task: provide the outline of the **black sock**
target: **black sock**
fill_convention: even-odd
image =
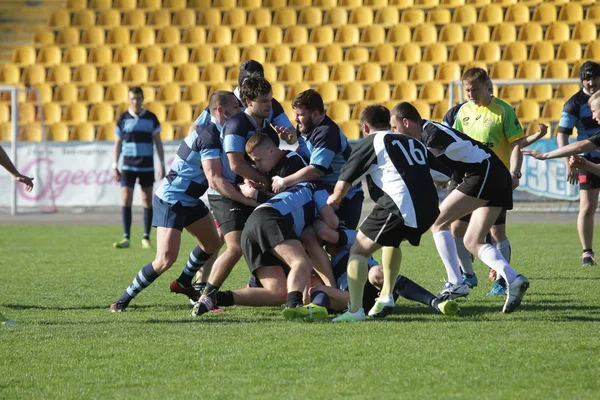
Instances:
[[[502,277],[500,275],[499,279],[496,280],[496,283],[505,288],[507,287],[507,285],[506,280]]]
[[[205,288],[203,292],[203,295],[210,297],[213,301],[214,302],[216,303],[216,295],[220,288],[219,286],[214,286],[210,283],[207,283]]]
[[[149,208],[144,208],[143,211],[143,218],[144,232],[143,236],[145,240],[150,238],[150,232],[152,224],[153,213],[153,209],[151,207]]]
[[[589,248],[591,249],[585,249],[584,248],[583,253],[589,252],[594,253],[593,250],[594,249]]]
[[[302,298],[302,292],[298,291],[292,291],[287,294],[286,303],[286,307],[290,308],[294,308],[299,307],[303,305]]]
[[[198,281],[192,285],[198,289],[200,293],[204,293],[203,292],[207,284],[206,282],[198,282]]]
[[[217,305],[221,306],[225,306],[225,307],[234,305],[234,299],[232,291],[228,290],[226,291],[221,291],[216,294]]]
[[[130,207],[122,207],[122,216],[123,236],[127,239],[131,238],[130,237],[130,232],[132,221],[132,208]]]
[[[316,305],[317,305],[330,309],[330,299],[328,295],[325,292],[321,291],[315,291],[311,296],[311,302]]]
[[[437,297],[427,290],[408,278],[401,275],[400,274],[396,280],[393,290],[393,293],[404,298],[418,302],[436,308],[434,304],[436,304]]]
[[[338,246],[343,247],[347,245],[348,243],[348,237],[346,233],[345,229],[338,229],[338,240],[336,244]]]
[[[192,280],[198,271],[205,263],[211,256],[211,254],[205,253],[200,246],[197,245],[192,251],[189,256],[188,260],[181,274],[177,280],[182,286],[187,287],[192,286]]]

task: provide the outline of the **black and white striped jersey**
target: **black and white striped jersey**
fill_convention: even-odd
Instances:
[[[339,180],[355,184],[366,175],[367,184],[371,198],[381,207],[404,219],[404,223],[407,227],[416,228],[428,228],[431,223],[431,216],[439,214],[437,192],[433,181],[447,181],[451,172],[448,168],[436,160],[423,143],[407,135],[394,133],[390,131],[380,131],[369,135],[358,143],[341,171]]]

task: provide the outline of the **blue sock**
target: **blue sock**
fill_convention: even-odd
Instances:
[[[330,309],[330,299],[328,295],[325,292],[321,291],[317,291],[311,294],[311,302],[316,305],[317,305]]]
[[[187,263],[181,274],[177,280],[182,287],[188,287],[192,285],[192,280],[196,273],[205,263],[212,255],[204,252],[200,246],[196,246],[192,251],[189,256]]]
[[[144,232],[143,236],[145,240],[150,238],[150,232],[152,224],[153,213],[153,209],[151,207],[149,208],[144,208],[143,211],[143,216]]]
[[[132,221],[132,208],[130,207],[122,207],[122,218],[123,232],[123,236],[128,239],[130,238],[130,232]]]
[[[122,302],[128,303],[135,297],[143,290],[152,284],[159,276],[154,270],[151,263],[143,267],[138,273],[134,279],[132,283],[125,291],[117,301]]]

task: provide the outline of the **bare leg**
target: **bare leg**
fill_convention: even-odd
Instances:
[[[256,275],[263,287],[249,288],[245,288],[232,291],[234,302],[235,305],[256,306],[276,306],[285,303],[286,299],[286,277],[283,269],[279,266],[265,266],[256,269]]]

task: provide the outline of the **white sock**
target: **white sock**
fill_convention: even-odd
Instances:
[[[473,266],[471,257],[471,253],[465,247],[463,238],[454,238],[455,243],[456,245],[458,258],[460,263],[460,267],[462,268],[463,272],[470,275],[474,274]]]
[[[496,270],[498,274],[502,276],[506,280],[508,284],[512,283],[518,274],[508,263],[504,258],[498,249],[493,246],[489,244],[486,244],[479,249],[478,256],[482,262],[492,269]]]
[[[448,277],[448,282],[457,285],[462,284],[462,278],[460,270],[456,246],[453,236],[449,230],[446,230],[435,233],[433,237],[436,247],[446,269]]]
[[[496,249],[498,249],[507,262],[510,263],[511,259],[511,248],[509,239],[506,239],[496,244],[495,245]]]

